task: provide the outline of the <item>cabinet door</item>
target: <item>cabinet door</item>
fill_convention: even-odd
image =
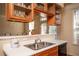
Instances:
[[[55,4],[50,4],[49,2],[48,7],[48,12],[54,15],[55,16],[50,16],[52,17],[48,16],[48,25],[55,25],[56,20],[55,15],[55,10],[56,12],[55,8]]]
[[[48,56],[48,52],[47,54],[46,51],[43,52],[32,55],[35,56]]]
[[[49,52],[48,51],[48,56],[58,56],[58,47],[53,47],[55,48],[52,48],[48,50]]]
[[[26,5],[28,4],[26,3],[27,4],[21,3],[15,3],[17,4],[13,3],[8,3],[10,4],[6,4],[6,14],[9,21],[24,22],[27,22],[32,21],[32,13],[33,15],[32,9],[32,4],[29,4],[31,7],[28,8]],[[18,5],[18,4],[22,4],[23,5]]]
[[[50,50],[50,54],[49,52],[48,56],[58,56],[58,51],[51,52]]]
[[[58,54],[58,47],[55,47],[51,48],[42,52],[32,55],[34,56],[57,56]]]
[[[34,3],[34,8],[35,12],[41,12],[46,13],[47,9],[47,3]]]
[[[11,16],[12,18],[13,10],[14,9],[12,4],[6,4],[6,15],[8,20]]]

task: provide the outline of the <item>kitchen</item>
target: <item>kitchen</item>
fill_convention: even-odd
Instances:
[[[73,46],[73,47],[71,46],[75,44],[71,41],[74,38],[72,37],[70,36],[73,35],[71,31],[73,28],[71,24],[70,25],[71,21],[69,20],[73,17],[68,15],[72,15],[70,14],[72,13],[68,14],[72,9],[77,8],[79,4],[65,4],[49,3],[12,3],[14,4],[10,3],[0,3],[0,28],[1,26],[0,31],[0,55],[3,56],[66,56],[73,55],[71,56],[78,55],[79,55],[78,50],[77,51],[78,45]],[[68,25],[68,28],[64,26],[67,25]],[[68,19],[66,18],[71,17],[70,19]],[[74,50],[75,50],[78,52],[73,51]],[[71,8],[69,7],[74,6]],[[69,11],[67,11],[68,9]],[[69,31],[71,32],[68,32]],[[72,51],[71,50],[72,48]]]

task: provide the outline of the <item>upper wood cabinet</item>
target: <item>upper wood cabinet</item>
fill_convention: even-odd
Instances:
[[[34,10],[36,11],[45,13],[47,10],[47,4],[45,3],[34,3]]]
[[[37,13],[42,13],[40,12],[47,14],[47,16],[52,16],[54,15],[48,12],[48,6],[47,8],[48,4],[46,3],[34,3],[34,11]]]
[[[56,4],[52,3],[54,4],[50,3],[48,3],[48,12],[54,15],[53,17],[49,17],[48,15],[48,25],[60,25],[61,24],[62,12],[62,7],[60,5]]]
[[[30,22],[34,20],[34,15],[38,13],[43,13],[47,14],[48,20],[48,25],[50,25],[59,24],[59,20],[56,19],[58,19],[57,16],[58,18],[61,14],[61,8],[62,10],[61,6],[57,5],[59,4],[51,3],[10,3],[6,4],[6,11],[7,19],[10,21],[23,22]],[[57,21],[56,22],[56,20],[57,20]]]
[[[48,16],[48,25],[54,25],[55,23],[55,4],[49,3],[48,4],[48,12],[54,15],[53,17]]]
[[[55,4],[55,9],[56,9],[55,13],[56,23],[54,24],[58,25],[61,25],[62,18],[63,12],[63,7],[57,4]]]
[[[9,21],[13,21],[22,22],[28,22],[32,21],[33,16],[33,12],[32,8],[33,10],[32,5],[31,3],[12,3],[14,4],[8,3],[10,4],[6,4],[6,14]]]

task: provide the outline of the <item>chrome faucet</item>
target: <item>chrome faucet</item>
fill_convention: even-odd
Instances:
[[[41,41],[40,39],[36,39],[35,42],[35,48],[37,51],[38,47],[38,41],[42,42]]]
[[[42,42],[41,41],[40,39],[36,39],[35,42],[35,44],[38,44],[38,41]]]

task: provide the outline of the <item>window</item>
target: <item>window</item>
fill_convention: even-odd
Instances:
[[[29,35],[31,35],[31,33],[34,28],[34,21],[30,22],[29,23]]]
[[[41,34],[47,34],[47,15],[43,13],[40,13],[40,17],[41,25]]]
[[[49,26],[49,34],[57,34],[57,26]]]
[[[74,42],[73,40],[74,44],[78,44],[79,42],[79,9],[75,9],[73,13],[73,26],[74,38]]]
[[[43,13],[40,13],[41,22],[42,21],[47,21],[47,15]]]
[[[47,24],[46,23],[42,23],[41,26],[41,34],[46,34],[47,32]]]

